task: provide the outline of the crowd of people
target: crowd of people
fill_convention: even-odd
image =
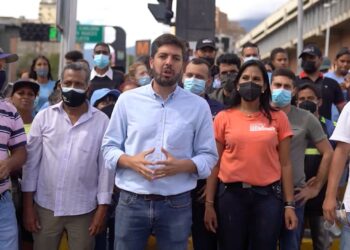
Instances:
[[[193,56],[182,39],[170,34],[163,34],[152,42],[150,56],[140,58],[128,67],[127,73],[111,67],[111,50],[107,43],[95,44],[92,68],[80,51],[70,51],[65,56],[65,66],[57,81],[53,80],[50,62],[44,55],[37,56],[17,81],[10,83],[6,80],[5,66],[19,59],[17,55],[0,51],[0,134],[0,250],[58,249],[63,236],[67,236],[69,249],[122,250],[145,249],[150,236],[155,236],[158,249],[187,249],[190,235],[194,250],[262,250],[267,249],[296,250],[300,248],[306,225],[310,228],[314,250],[328,250],[341,227],[341,250],[350,248],[350,188],[346,192],[342,203],[338,197],[338,187],[346,182],[348,156],[350,152],[350,105],[346,104],[350,97],[350,49],[340,48],[332,64],[326,62],[316,44],[306,44],[300,56],[302,71],[298,76],[290,69],[288,53],[284,48],[274,48],[268,60],[261,60],[258,46],[250,42],[244,45],[240,54],[228,53],[219,54],[213,38],[198,39]]]

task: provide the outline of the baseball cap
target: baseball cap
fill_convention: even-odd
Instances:
[[[92,95],[91,98],[90,102],[93,107],[95,104],[106,96],[108,95],[112,95],[116,97],[117,98],[119,97],[120,93],[118,90],[114,89],[103,88],[101,89],[95,90]]]
[[[208,38],[204,38],[199,40],[198,40],[196,44],[196,50],[202,49],[206,47],[209,47],[215,50],[216,50],[215,40]]]
[[[316,46],[312,44],[308,45],[306,45],[303,50],[301,54],[299,55],[299,59],[300,58],[305,55],[310,55],[315,56],[322,57],[322,53],[320,49]]]
[[[3,49],[1,47],[0,50],[0,59],[5,59],[6,64],[7,63],[11,63],[14,62],[18,60],[18,55],[16,54],[4,53]]]
[[[350,51],[349,48],[345,47],[342,48],[338,51],[336,55],[336,59],[337,59],[342,56],[347,54],[350,55]]]
[[[13,85],[11,95],[12,96],[15,92],[21,88],[25,87],[29,87],[30,88],[34,91],[35,95],[37,95],[39,91],[40,87],[41,86],[37,83],[31,80],[25,79],[20,79],[13,83]]]
[[[331,60],[327,57],[323,57],[322,63],[320,67],[320,71],[326,70],[330,69],[332,65],[331,64]]]

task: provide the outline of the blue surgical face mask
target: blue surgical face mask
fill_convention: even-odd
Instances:
[[[276,89],[272,90],[272,102],[273,102],[275,106],[280,107],[284,107],[290,104],[291,102],[291,96],[292,98],[291,92],[290,90],[286,90],[282,88],[278,88],[280,89]]]
[[[147,76],[143,76],[137,80],[138,84],[141,86],[143,86],[148,84],[152,81],[151,80],[150,76],[146,75]]]
[[[244,59],[244,63],[251,60],[259,60],[259,58],[254,56],[248,56],[250,57],[245,57]]]
[[[204,93],[205,89],[205,80],[194,78],[196,77],[191,77],[193,78],[185,78],[184,83],[184,89],[193,93],[197,95]]]
[[[42,77],[47,77],[48,75],[48,68],[38,68],[40,69],[36,69],[35,71],[37,75],[37,76]]]
[[[213,82],[212,87],[215,89],[217,89],[221,87],[221,80],[219,78],[215,78]]]
[[[95,66],[100,69],[102,69],[108,66],[109,64],[109,57],[108,55],[100,54],[96,54],[95,56],[94,54],[94,58],[93,60],[94,66]]]

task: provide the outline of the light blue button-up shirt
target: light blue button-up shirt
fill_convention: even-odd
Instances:
[[[153,91],[152,83],[123,93],[119,98],[115,107],[102,143],[102,150],[108,167],[112,169],[116,168],[115,184],[121,189],[140,194],[174,195],[194,189],[196,185],[197,179],[203,179],[209,176],[218,158],[214,135],[211,112],[205,99],[186,91],[179,87],[165,100]],[[132,156],[155,147],[155,152],[145,157],[152,162],[167,159],[161,151],[162,146],[177,159],[191,159],[197,167],[197,174],[183,173],[150,181],[131,169],[117,166],[118,158],[124,154]],[[152,165],[147,167],[154,169],[161,166]]]

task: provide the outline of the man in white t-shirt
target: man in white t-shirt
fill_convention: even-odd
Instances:
[[[323,204],[323,211],[325,219],[333,224],[337,216],[335,216],[337,191],[338,187],[344,168],[347,159],[350,152],[350,132],[349,128],[350,124],[350,102],[344,108],[340,115],[337,125],[330,139],[330,140],[337,141],[337,145],[334,153],[330,169],[328,179],[328,183],[325,200]],[[349,249],[350,243],[350,225],[344,225],[342,230],[341,243],[341,250]],[[350,185],[347,185],[346,192],[344,198],[344,203],[348,218],[348,222],[350,218]]]

